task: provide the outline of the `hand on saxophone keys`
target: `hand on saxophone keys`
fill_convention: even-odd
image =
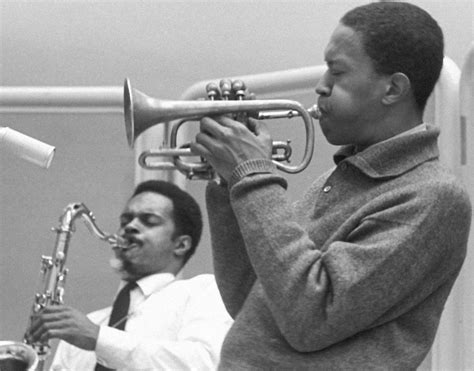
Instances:
[[[94,351],[99,331],[99,325],[94,323],[84,314],[80,311],[67,305],[48,305],[39,312],[32,315],[31,320],[31,324],[26,335],[26,341],[35,346],[44,346],[52,339],[62,339],[82,349]]]

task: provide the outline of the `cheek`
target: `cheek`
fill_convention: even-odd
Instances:
[[[343,108],[344,106],[355,107],[362,105],[373,100],[379,94],[380,86],[379,80],[377,80],[372,77],[362,73],[361,75],[348,75],[335,82],[332,88],[331,97],[334,100]]]
[[[167,267],[170,261],[170,254],[165,250],[154,248],[148,246],[138,252],[134,257],[129,260],[134,272],[141,274],[150,274],[157,273],[161,271]]]
[[[366,96],[366,92],[362,89],[358,89],[353,86],[335,86],[332,91],[330,99],[330,105],[331,113],[336,116],[345,117],[349,117],[355,114],[360,108],[361,104]]]
[[[161,260],[167,260],[173,253],[174,244],[168,235],[164,234],[161,234],[150,237],[149,242],[144,249],[144,254],[143,258],[148,259],[150,264],[154,264]]]
[[[335,86],[329,99],[329,118],[332,122],[333,125],[337,125],[340,130],[344,130],[355,131],[358,126],[366,121],[370,112],[378,103],[378,99],[375,95],[375,93],[368,84],[359,84],[355,83],[351,85],[347,83],[341,86]]]
[[[330,144],[335,145],[343,145],[352,143],[354,139],[354,135],[349,123],[345,121],[341,121],[329,118],[327,119],[320,120],[321,129],[326,139]]]
[[[345,95],[340,98],[341,99],[331,101],[330,110],[327,115],[323,115],[319,121],[320,127],[328,142],[333,145],[344,145],[354,143],[357,139],[361,125],[364,110],[361,107],[357,101]]]

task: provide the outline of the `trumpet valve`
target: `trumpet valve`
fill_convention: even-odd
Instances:
[[[232,83],[230,79],[222,79],[220,82],[220,88],[222,96],[224,100],[229,100],[229,99],[231,95],[232,87]]]
[[[245,84],[242,80],[236,80],[232,82],[232,89],[234,92],[237,99],[238,100],[243,100],[243,99],[245,96],[246,85]]]
[[[206,85],[206,90],[209,100],[215,100],[219,98],[219,89],[216,83],[211,82]]]

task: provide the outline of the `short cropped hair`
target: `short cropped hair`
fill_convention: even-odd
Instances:
[[[423,111],[438,79],[443,65],[444,49],[443,33],[437,22],[424,10],[412,4],[401,2],[375,2],[354,8],[345,14],[341,19],[342,24],[353,29],[361,35],[364,48],[368,56],[372,59],[376,72],[389,75],[398,72],[404,73],[410,80],[415,100],[419,109]]]
[[[173,220],[176,228],[175,237],[182,235],[188,235],[192,238],[191,247],[184,257],[183,266],[194,253],[199,242],[202,234],[203,225],[201,209],[195,199],[188,193],[181,189],[176,185],[168,181],[156,180],[148,180],[137,185],[133,193],[132,198],[141,193],[148,192],[152,192],[163,195],[171,200],[173,205]]]

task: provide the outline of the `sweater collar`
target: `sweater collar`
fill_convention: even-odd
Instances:
[[[440,133],[437,127],[427,124],[425,130],[397,136],[371,146],[358,153],[355,153],[355,145],[342,146],[334,155],[334,160],[337,165],[342,161],[349,163],[356,167],[365,174],[373,179],[396,177],[408,171],[422,163],[439,157],[439,153],[437,143],[437,139]]]

